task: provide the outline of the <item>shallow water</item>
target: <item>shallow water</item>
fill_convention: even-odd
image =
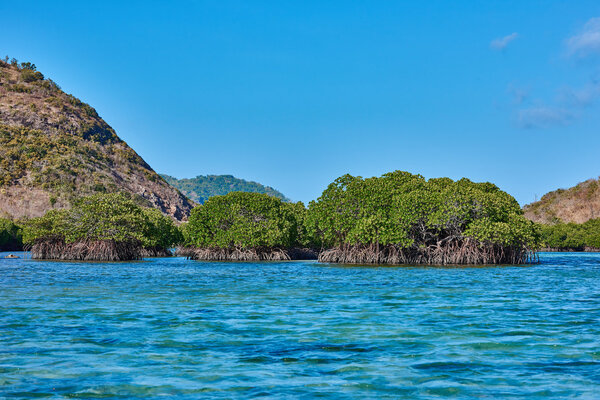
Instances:
[[[203,263],[176,258],[130,263],[64,263],[0,259],[0,397],[139,398],[170,396],[181,398],[247,398],[264,396],[270,398],[476,398],[600,398],[600,254],[542,253],[540,265],[467,268],[396,267],[354,267],[318,264],[311,262],[258,263]]]

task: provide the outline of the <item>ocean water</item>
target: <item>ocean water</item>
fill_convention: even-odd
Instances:
[[[151,259],[132,263],[66,263],[0,259],[0,398],[156,398],[160,397],[221,399],[266,397],[275,399],[490,398],[563,398],[600,399],[600,254],[542,253],[540,265],[455,268],[413,267],[368,267],[319,264],[312,262],[249,263],[205,263],[176,258]]]

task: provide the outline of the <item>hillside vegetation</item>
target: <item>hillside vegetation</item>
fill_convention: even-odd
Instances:
[[[259,183],[237,178],[231,175],[216,175],[198,176],[194,178],[184,179],[177,179],[171,176],[161,174],[161,177],[165,179],[168,183],[179,190],[190,199],[200,204],[205,203],[210,197],[220,195],[225,195],[231,192],[249,192],[266,194],[280,199],[284,201],[290,201],[283,194],[269,186],[265,186]]]
[[[533,221],[544,224],[569,223],[576,223],[580,224],[592,219],[600,218],[600,183],[598,179],[590,179],[568,189],[560,189],[547,193],[538,201],[524,206],[524,216]]]
[[[6,59],[0,61],[0,213],[16,218],[41,216],[48,210],[70,207],[77,197],[99,193],[127,192],[140,204],[152,206],[178,220],[186,219],[192,207],[191,202],[175,189],[169,186],[134,150],[130,148],[98,114],[95,109],[73,96],[63,92],[57,84],[40,73],[34,64]]]

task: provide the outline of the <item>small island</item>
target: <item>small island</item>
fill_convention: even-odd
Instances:
[[[76,201],[71,209],[50,210],[44,216],[28,220],[23,227],[23,243],[31,252],[32,259],[92,261],[123,261],[138,260],[145,257],[170,255],[169,248],[180,241],[180,232],[171,219],[163,215],[157,210],[140,206],[128,195],[121,193],[101,194],[84,197]]]
[[[421,176],[402,171],[395,171],[382,176],[365,179],[348,175],[342,176],[328,186],[319,199],[310,203],[307,214],[306,229],[320,241],[322,250],[319,256],[320,262],[375,264],[413,264],[436,265],[461,264],[522,264],[536,261],[534,251],[539,245],[539,234],[535,224],[525,218],[515,198],[490,183],[476,183],[464,178],[458,181],[442,178],[426,180]]]
[[[177,253],[195,260],[243,261],[267,261],[309,259],[317,259],[317,253],[314,249],[313,242],[307,234],[304,222],[306,215],[306,209],[302,203],[290,203],[266,194],[243,192],[232,192],[226,195],[210,197],[206,203],[193,209],[188,222],[182,226],[185,247]]]

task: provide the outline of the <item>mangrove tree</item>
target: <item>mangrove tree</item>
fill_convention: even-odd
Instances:
[[[572,223],[563,223],[561,222],[551,225],[540,224],[542,246],[547,250],[556,251],[598,251],[600,248],[600,219],[592,219],[580,224]]]
[[[306,234],[303,222],[305,217],[306,209],[302,203],[289,203],[265,194],[242,192],[231,192],[226,195],[210,197],[203,205],[196,206],[192,211],[188,222],[183,229],[186,247],[179,253],[193,259],[202,260],[228,260],[247,261],[270,260],[285,260],[307,258],[316,258],[316,253],[310,250],[311,240]]]
[[[163,215],[157,210],[140,207],[129,195],[120,193],[98,194],[77,199],[71,209],[50,210],[43,216],[29,220],[25,225],[23,233],[24,242],[31,251],[32,258],[39,259],[102,261],[113,261],[136,260],[145,256],[168,255],[168,248],[180,242],[181,235],[171,219]]]
[[[13,251],[22,250],[23,246],[22,239],[21,227],[11,220],[6,218],[0,218],[0,251]]]
[[[515,199],[491,183],[474,183],[467,179],[456,181],[446,178],[425,180],[422,176],[400,171],[396,171],[382,176],[365,179],[345,174],[333,182],[316,201],[310,202],[306,219],[306,228],[310,234],[319,239],[322,249],[318,259],[324,262],[386,264],[429,264],[436,265],[459,264],[522,263],[531,261],[532,251],[538,244],[539,235],[533,223],[523,217],[521,209]]]

